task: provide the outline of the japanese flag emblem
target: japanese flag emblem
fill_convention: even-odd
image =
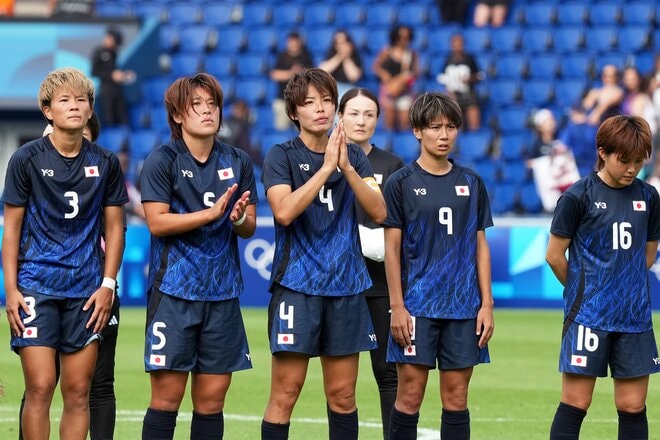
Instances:
[[[410,345],[406,347],[404,347],[404,356],[416,356],[416,346],[414,345]]]
[[[99,173],[98,166],[85,166],[84,169],[85,173],[85,177],[99,177]]]
[[[468,196],[470,195],[469,188],[467,185],[459,185],[455,186],[456,195],[459,196]]]
[[[219,179],[221,180],[225,180],[229,179],[234,178],[234,175],[232,167],[218,170]]]
[[[579,355],[572,355],[571,358],[571,365],[576,366],[582,367],[586,367],[587,365],[587,356]]]
[[[166,357],[165,355],[151,354],[150,356],[149,363],[150,365],[161,366],[165,366],[166,364]]]
[[[646,211],[646,202],[644,201],[632,201],[634,211]]]
[[[29,338],[37,338],[38,336],[38,331],[37,327],[26,327],[23,332],[22,337],[26,339]]]
[[[278,333],[277,338],[277,344],[284,345],[290,345],[294,343],[294,335],[292,334],[288,334]]]

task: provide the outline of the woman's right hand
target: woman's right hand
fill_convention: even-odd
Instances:
[[[392,337],[398,344],[404,347],[410,346],[412,341],[413,325],[411,316],[407,309],[402,305],[391,308],[391,322],[390,324]]]
[[[6,313],[11,333],[19,338],[23,333],[25,327],[20,315],[20,311],[22,308],[26,315],[30,315],[31,311],[19,289],[8,289],[6,292]]]

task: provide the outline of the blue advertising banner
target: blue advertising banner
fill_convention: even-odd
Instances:
[[[488,229],[486,234],[491,249],[493,293],[497,307],[540,307],[547,308],[562,307],[562,287],[545,261],[545,251],[549,233],[548,223],[542,219],[532,222],[504,221],[495,219],[496,226]],[[241,263],[245,289],[240,302],[246,306],[266,306],[269,300],[268,285],[274,248],[274,229],[271,217],[259,217],[256,234],[248,240],[239,239]],[[119,292],[123,306],[142,306],[146,304],[146,274],[148,266],[150,240],[147,226],[140,224],[132,224],[128,226],[123,264],[118,278]],[[660,308],[660,258],[648,273],[654,309]],[[0,285],[0,299],[4,304],[4,274],[0,273],[3,281]]]

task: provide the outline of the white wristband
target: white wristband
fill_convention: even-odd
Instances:
[[[116,280],[113,279],[109,277],[104,277],[102,282],[101,287],[105,287],[111,289],[113,293],[115,292],[116,288]]]
[[[242,217],[238,220],[231,223],[235,226],[239,226],[242,225],[245,221],[247,217],[247,213],[245,212],[244,212]]]

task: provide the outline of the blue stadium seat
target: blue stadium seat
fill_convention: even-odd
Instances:
[[[138,18],[143,20],[149,18],[155,18],[161,21],[165,21],[167,17],[167,6],[156,2],[150,3],[146,2],[136,4],[133,8],[133,15]]]
[[[533,79],[524,82],[521,87],[522,95],[522,101],[523,103],[538,107],[544,107],[552,103],[554,96],[554,82],[550,80]]]
[[[464,39],[466,51],[473,54],[485,51],[489,48],[490,40],[490,29],[484,28],[468,27],[462,32]]]
[[[619,69],[619,73],[623,70],[628,63],[628,61],[633,56],[626,53],[618,52],[608,52],[597,55],[594,60],[594,71],[600,73],[602,69],[605,65],[611,64],[615,66]]]
[[[552,31],[548,28],[528,28],[523,31],[521,39],[521,43],[523,51],[530,53],[546,52],[553,43]]]
[[[200,7],[197,4],[178,2],[168,6],[168,23],[175,25],[184,25],[196,23],[200,21],[202,16]]]
[[[491,49],[497,52],[503,52],[505,53],[517,51],[520,45],[521,37],[521,31],[519,27],[515,26],[503,26],[491,31],[490,42]]]
[[[482,83],[490,89],[488,98],[491,104],[498,106],[515,104],[519,97],[520,92],[519,85],[519,80],[504,79],[500,80],[494,80]]]
[[[626,3],[622,10],[622,14],[621,18],[624,25],[634,25],[649,26],[653,24],[654,19],[657,19],[656,12],[652,1],[631,1]],[[655,2],[656,5],[660,6],[660,3]]]
[[[204,64],[205,67],[205,71],[218,78],[226,78],[234,75],[235,70],[234,59],[236,58],[231,55],[219,53],[214,53],[206,56]]]
[[[277,29],[273,26],[265,26],[261,27],[249,28],[247,34],[247,43],[246,48],[248,52],[265,54],[273,52],[277,49],[278,43],[278,38],[279,38]]]
[[[366,10],[365,24],[369,26],[384,27],[390,28],[397,20],[397,13],[395,7],[389,3],[386,2],[382,3],[375,3],[368,6]]]
[[[377,54],[382,48],[389,44],[389,36],[390,32],[389,28],[381,28],[371,29],[368,34],[366,49],[369,53],[373,54]]]
[[[533,182],[529,182],[522,186],[520,193],[520,197],[519,201],[522,209],[528,214],[537,214],[543,212],[543,205],[537,190],[536,186]]]
[[[391,146],[391,133],[385,130],[377,130],[374,134],[370,140],[371,143],[381,149],[389,151]]]
[[[160,142],[160,135],[156,130],[150,129],[142,129],[140,130],[133,130],[129,135],[129,143],[130,145],[129,149],[131,158],[137,160],[143,160]]]
[[[410,132],[395,132],[392,136],[392,152],[401,158],[406,165],[419,157],[420,151],[419,143]]]
[[[234,22],[234,5],[230,3],[211,2],[205,6],[202,11],[202,21],[208,25],[219,27],[230,25]]]
[[[561,107],[569,107],[578,104],[585,93],[587,84],[585,79],[575,78],[568,79],[563,79],[557,82],[555,89],[555,103]]]
[[[399,23],[408,25],[414,28],[417,35],[417,30],[428,23],[429,18],[428,14],[429,10],[428,6],[420,2],[413,2],[409,3],[407,2],[400,5],[398,12],[398,19]]]
[[[243,4],[242,14],[242,18],[241,22],[246,29],[250,29],[256,26],[261,26],[270,24],[272,17],[272,9],[270,4],[256,2],[254,3],[247,3]]]
[[[587,50],[593,53],[610,51],[614,49],[617,43],[617,28],[610,26],[596,26],[587,29],[585,33],[585,46]]]
[[[528,77],[535,79],[554,79],[559,71],[561,63],[563,62],[563,58],[553,53],[536,54],[529,58],[528,67]]]
[[[500,159],[508,162],[521,161],[526,157],[529,146],[529,137],[528,132],[511,132],[502,135],[500,145]],[[518,176],[512,176],[512,174],[521,174],[518,169],[514,173],[513,170],[505,170],[504,168],[510,164],[501,164],[501,169],[502,179],[510,182],[514,181],[518,182],[524,180],[525,176]]]
[[[330,26],[315,26],[308,29],[306,37],[307,47],[310,52],[314,55],[322,56],[324,58],[333,43],[333,37],[336,30]]]
[[[282,3],[273,8],[272,23],[276,27],[289,29],[299,25],[303,21],[304,15],[304,10],[302,5],[293,3]]]
[[[281,131],[275,130],[268,130],[264,132],[261,138],[261,151],[263,156],[265,156],[269,149],[273,146],[277,144],[285,142],[290,139],[296,136],[292,131],[288,130]]]
[[[461,29],[456,25],[447,24],[440,27],[434,27],[429,31],[428,40],[429,52],[434,56],[446,56],[450,51],[450,41],[452,35],[461,31]]]
[[[496,184],[499,178],[499,162],[495,160],[491,159],[486,159],[474,162],[474,170],[478,173],[485,183],[486,187],[490,187]]]
[[[168,116],[165,106],[161,102],[161,105],[154,106],[151,110],[150,115],[150,127],[159,133],[163,133],[169,131]]]
[[[212,27],[205,25],[190,25],[183,28],[180,33],[179,42],[179,50],[183,52],[192,53],[205,53],[211,45],[213,40],[213,36],[215,32]]]
[[[560,26],[555,29],[553,37],[553,47],[556,52],[563,53],[573,53],[580,50],[584,44],[584,32],[582,27],[576,26]]]
[[[634,60],[633,65],[643,74],[649,74],[654,71],[655,63],[655,59],[656,55],[654,51],[645,51],[634,54]]]
[[[593,3],[590,7],[590,13],[589,17],[592,25],[600,26],[601,25],[614,26],[619,23],[621,16],[621,10],[618,2],[610,1],[600,1]]]
[[[511,212],[516,208],[516,204],[519,198],[517,185],[513,184],[501,183],[492,190],[491,203],[491,209],[494,214],[503,214]]]
[[[237,58],[236,67],[236,73],[241,79],[256,78],[262,78],[268,74],[268,66],[264,57],[260,54],[243,54]]]
[[[630,25],[619,29],[618,34],[618,50],[625,52],[636,52],[644,50],[649,46],[650,40],[650,35],[649,28],[641,25]]]
[[[574,53],[570,54],[566,54],[562,55],[560,66],[562,78],[575,78],[582,79],[590,77],[592,73],[592,65],[593,61],[591,55],[586,53]]]
[[[271,80],[267,79],[254,78],[252,79],[238,79],[236,83],[236,89],[235,93],[236,97],[245,100],[250,106],[254,107],[259,105],[264,102],[267,92],[268,84]]]
[[[335,7],[327,3],[314,3],[305,7],[304,16],[304,22],[306,26],[314,28],[317,26],[333,25],[335,15],[334,13]]]
[[[530,112],[528,107],[524,106],[506,106],[494,113],[495,125],[498,130],[503,134],[512,133],[518,133],[529,130],[529,118]]]
[[[246,43],[246,35],[242,26],[233,26],[223,27],[218,30],[218,41],[214,51],[216,52],[230,54],[237,54],[243,49]]]
[[[155,76],[146,78],[142,82],[142,94],[145,100],[149,103],[160,105],[164,102],[164,95],[171,82],[170,79],[164,76]]]
[[[362,25],[364,22],[366,14],[366,6],[357,2],[342,2],[337,5],[335,12],[335,25],[339,28],[345,28],[350,30],[352,26],[358,25]]]
[[[574,25],[582,26],[586,24],[588,17],[588,12],[589,4],[585,2],[581,2],[570,1],[561,4],[557,9],[557,22],[559,26]]]
[[[256,116],[255,125],[260,128],[266,130],[273,130],[274,128],[273,124],[274,118],[272,107],[269,102],[268,104],[258,106],[254,113]]]
[[[474,131],[461,132],[457,140],[458,150],[458,154],[463,161],[473,161],[485,159],[488,157],[490,148],[492,141],[492,134],[490,130],[484,129]]]
[[[130,131],[127,126],[109,126],[107,127],[103,127],[96,142],[97,144],[110,151],[117,153],[124,149],[128,146],[128,136]]]
[[[170,55],[170,73],[175,76],[184,76],[193,75],[201,70],[203,56],[199,54],[181,53],[178,53]]]
[[[527,69],[527,58],[524,54],[512,53],[495,58],[494,67],[493,65],[495,77],[499,79],[507,78],[514,79],[520,79],[525,76]]]
[[[177,50],[179,45],[180,37],[180,29],[178,26],[166,25],[162,25],[159,29],[159,45],[162,51],[167,52],[173,52]]]
[[[131,5],[122,3],[100,3],[102,4],[97,4],[94,11],[96,16],[106,18],[123,18],[130,17],[132,13],[132,9]]]
[[[520,186],[530,181],[531,174],[525,163],[522,159],[523,156],[514,156],[516,157],[507,156],[511,159],[501,164],[500,169],[502,182],[507,183],[511,183]],[[512,145],[508,144],[504,142],[524,142],[525,139],[508,139],[502,138],[502,152]],[[522,147],[517,145],[513,147],[525,149],[526,145],[523,143]]]
[[[554,4],[543,2],[536,3],[530,3],[526,4],[523,10],[523,19],[527,26],[551,26],[554,24],[556,17],[556,8]]]
[[[351,37],[354,42],[355,46],[361,53],[361,55],[365,55],[364,54],[369,36],[370,30],[368,27],[360,25],[355,25],[348,30]],[[330,42],[328,40],[328,45]]]

